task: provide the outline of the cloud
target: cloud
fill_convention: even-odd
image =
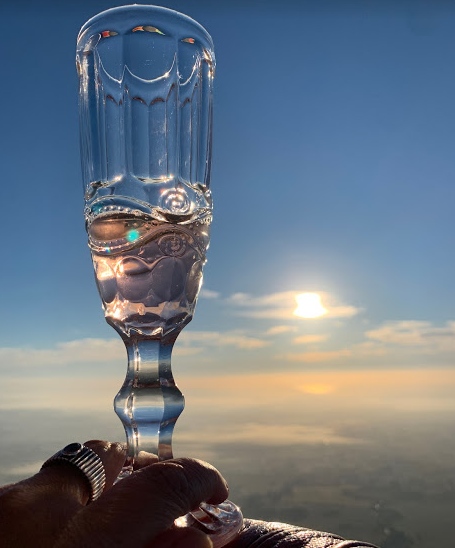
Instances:
[[[220,293],[209,289],[203,288],[202,288],[199,294],[199,297],[209,299],[215,299],[219,298],[220,294]]]
[[[253,445],[279,446],[305,444],[355,444],[364,443],[360,440],[336,434],[333,429],[329,427],[292,424],[274,424],[245,423],[239,429],[238,425],[226,425],[216,430],[206,430],[198,433],[198,442],[210,444],[236,444],[240,446]],[[179,443],[192,442],[195,436],[192,432],[179,433]]]
[[[126,352],[121,338],[111,339],[85,338],[76,340],[58,343],[49,348],[36,348],[0,347],[0,363],[8,365],[10,373],[14,368],[57,367],[72,364],[85,364],[121,362],[126,363]],[[175,349],[176,356],[188,356],[198,354],[207,346],[230,347],[245,349],[256,349],[264,347],[270,344],[267,340],[246,335],[244,332],[236,331],[219,332],[215,331],[192,331],[188,330],[181,334]]]
[[[78,377],[77,373],[73,376],[29,376],[25,378],[1,378],[3,394],[0,404],[0,409],[10,410],[15,409],[52,409],[66,412],[70,411],[102,413],[112,409],[112,400],[124,380],[111,375],[98,376],[87,374]]]
[[[304,344],[313,344],[317,343],[322,342],[328,339],[328,335],[320,334],[314,334],[310,335],[302,335],[294,338],[292,342],[297,345]]]
[[[292,362],[313,363],[317,363],[330,361],[337,360],[347,357],[351,357],[353,353],[351,349],[343,348],[344,349],[329,351],[316,351],[312,352],[292,353],[287,353],[276,357]]]
[[[387,322],[375,329],[366,332],[365,336],[373,341],[388,345],[418,348],[419,352],[432,352],[455,351],[455,321],[448,322],[443,326],[434,326],[431,322],[410,320],[406,321]]]
[[[184,357],[186,357],[201,354],[203,351],[203,347],[193,347],[185,346],[178,344],[174,347],[173,352],[173,356]]]
[[[265,295],[258,297],[254,297],[246,293],[236,293],[232,295],[227,299],[227,303],[235,308],[237,314],[246,317],[265,319],[303,319],[294,315],[297,305],[297,296],[306,291],[286,291]],[[361,309],[356,307],[339,302],[335,297],[325,292],[317,292],[321,299],[321,304],[327,311],[322,318],[350,318],[360,313]]]
[[[50,366],[59,366],[71,363],[76,363],[85,362],[89,363],[96,362],[106,362],[121,359],[125,359],[125,351],[123,343],[120,339],[103,339],[88,338],[59,343],[53,347],[45,349],[35,348],[20,348],[8,347],[0,348],[0,363],[9,363],[9,367],[27,367]]]
[[[281,334],[289,332],[294,332],[297,330],[297,326],[278,325],[270,328],[265,332],[265,335],[270,336],[278,335]]]
[[[375,359],[389,355],[399,360],[403,364],[410,360],[415,364],[415,355],[432,355],[433,364],[439,359],[440,363],[450,363],[450,359],[453,359],[455,351],[455,322],[451,321],[442,326],[436,326],[430,322],[422,321],[406,320],[408,321],[390,321],[364,333],[365,339],[361,342],[337,349],[300,352],[289,352],[276,357],[289,362],[300,363],[316,363],[337,361],[348,357],[350,364],[356,363],[365,365],[372,362],[379,363]],[[310,344],[322,342],[329,337],[320,334],[296,336],[293,340],[293,344]]]
[[[377,342],[373,341],[364,341],[364,342],[356,344],[351,347],[354,356],[364,357],[383,356],[389,353],[390,350],[383,345]]]
[[[237,331],[218,332],[214,331],[193,331],[189,330],[183,332],[179,338],[179,342],[184,347],[196,345],[223,346],[228,346],[243,349],[255,349],[262,348],[270,344],[268,341],[256,337],[246,336],[243,332]]]
[[[445,410],[454,413],[455,370],[450,368],[428,369],[388,369],[379,368],[375,370],[329,370],[293,371],[280,370],[275,373],[231,374],[196,376],[191,373],[178,376],[177,384],[185,395],[188,405],[179,422],[193,432],[193,438],[198,438],[199,432],[194,423],[200,421],[202,430],[208,427],[207,416],[218,432],[217,417],[229,416],[228,424],[237,424],[236,428],[242,432],[244,418],[263,423],[269,414],[279,427],[283,424],[302,424],[301,419],[306,416],[309,406],[327,403],[329,410],[351,406],[383,408],[386,401],[389,412],[395,408],[421,410]],[[117,426],[117,419],[112,410],[112,401],[124,379],[117,374],[95,375],[87,373],[78,377],[79,372],[75,371],[71,377],[41,376],[41,372],[22,378],[2,378],[2,396],[0,403],[0,410],[25,409],[50,409],[62,412],[94,413],[98,418],[106,416]]]

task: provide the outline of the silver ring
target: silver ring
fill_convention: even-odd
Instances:
[[[76,467],[84,476],[89,484],[90,494],[89,502],[92,502],[99,498],[104,489],[106,481],[104,466],[99,456],[93,451],[87,447],[77,442],[68,445],[45,461],[41,468],[42,469],[47,467],[64,463],[68,463]]]

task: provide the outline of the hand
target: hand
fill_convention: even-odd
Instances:
[[[99,499],[88,505],[89,491],[82,474],[70,464],[57,465],[42,469],[38,474],[21,482],[0,488],[0,516],[1,546],[60,548],[102,547],[211,548],[211,543],[205,534],[196,529],[180,529],[172,528],[174,520],[194,509],[203,501],[216,504],[226,500],[228,493],[227,485],[219,473],[207,463],[191,459],[175,459],[158,463],[157,456],[141,452],[136,463],[137,469],[132,475],[113,485],[125,459],[124,446],[101,441],[89,441],[84,444],[98,454],[103,462],[106,474],[106,487]]]

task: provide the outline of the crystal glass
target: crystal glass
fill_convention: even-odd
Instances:
[[[97,283],[107,321],[123,339],[127,350],[128,366],[125,381],[114,401],[114,409],[124,425],[128,444],[127,459],[123,475],[131,473],[136,455],[142,450],[157,454],[161,460],[172,458],[172,435],[175,423],[184,406],[184,398],[174,381],[171,369],[171,352],[178,334],[192,318],[201,284],[212,217],[212,202],[210,188],[212,100],[215,61],[212,39],[205,29],[192,19],[175,11],[155,6],[134,5],[110,9],[95,16],[83,26],[78,36],[76,60],[80,83],[79,103],[82,168],[85,197],[85,218]],[[236,535],[242,524],[242,518],[238,508],[228,501],[217,507],[203,504],[199,510],[177,520],[176,525],[194,524],[211,534],[215,546],[222,546]]]

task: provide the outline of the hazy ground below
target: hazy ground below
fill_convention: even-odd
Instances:
[[[384,548],[431,548],[450,545],[453,541],[453,511],[455,507],[454,418],[448,413],[373,413],[368,417],[339,413],[329,430],[323,413],[300,420],[299,425],[279,424],[269,426],[263,416],[251,414],[248,422],[243,423],[235,412],[229,417],[199,415],[190,411],[176,433],[175,454],[201,457],[215,464],[229,481],[232,499],[241,506],[246,516],[276,521],[282,521],[334,532],[346,537],[372,541]],[[51,453],[71,441],[92,438],[121,439],[123,433],[116,420],[108,411],[96,415],[17,410],[1,414],[0,431],[3,442],[0,454],[0,483],[15,481],[34,472]],[[236,443],[231,440],[233,424],[239,437]]]

